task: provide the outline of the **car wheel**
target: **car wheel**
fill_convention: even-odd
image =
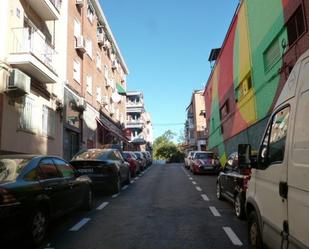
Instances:
[[[217,181],[216,188],[216,193],[217,199],[222,200],[223,199],[222,196],[221,186],[219,181]]]
[[[116,180],[113,184],[111,192],[113,193],[111,194],[116,194],[120,192],[121,186],[120,176],[119,175],[116,179]]]
[[[45,237],[47,228],[48,220],[48,216],[46,211],[42,208],[39,208],[34,211],[33,212],[30,217],[28,226],[29,228],[28,232],[30,233],[31,243],[36,246],[41,244],[43,241]]]
[[[254,211],[250,213],[248,220],[248,236],[249,248],[252,249],[262,249],[262,241],[259,223],[258,218],[256,212],[255,213]]]
[[[235,198],[234,203],[234,207],[236,216],[240,219],[242,219],[246,216],[245,215],[244,199],[243,196],[240,194],[242,193],[238,193]]]
[[[89,188],[87,192],[85,194],[84,200],[82,204],[82,208],[83,210],[87,210],[88,211],[92,209],[93,203],[93,193],[91,188]]]

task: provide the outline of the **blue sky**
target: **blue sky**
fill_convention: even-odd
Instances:
[[[154,137],[157,137],[169,129],[179,134],[185,128],[178,123],[184,123],[186,119],[186,108],[189,104],[192,92],[204,88],[210,73],[210,66],[208,60],[209,53],[212,48],[220,47],[222,43],[235,11],[239,0],[195,0],[191,1],[183,0],[100,0],[103,10],[130,72],[127,81],[127,90],[139,90],[144,92],[145,106],[147,111],[151,113],[154,131]]]

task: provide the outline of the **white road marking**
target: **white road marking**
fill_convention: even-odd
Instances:
[[[201,196],[205,201],[209,201],[209,199],[207,195],[206,194],[202,194]]]
[[[99,206],[98,205],[97,210],[101,210],[106,207],[109,203],[110,202],[104,202]]]
[[[202,189],[198,186],[196,186],[196,190],[198,191],[202,191]]]
[[[233,244],[237,246],[242,246],[243,244],[238,237],[230,227],[223,227],[223,229]]]
[[[140,177],[135,177],[135,180],[138,180],[139,178]]]
[[[132,180],[130,182],[131,184],[135,182],[136,181]]]
[[[196,185],[197,183],[194,181],[192,181],[192,184]]]
[[[122,190],[126,190],[128,187],[128,185],[126,185],[122,187]]]
[[[82,227],[88,222],[92,219],[89,218],[83,218],[82,220],[72,227],[69,231],[77,231]]]
[[[112,195],[112,198],[116,198],[120,195],[119,194],[116,194]]]
[[[217,209],[213,206],[210,206],[209,208],[214,216],[219,217],[221,216]]]
[[[189,177],[189,180],[193,180],[193,178],[191,177]]]

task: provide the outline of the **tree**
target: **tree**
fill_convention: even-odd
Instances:
[[[158,160],[158,159],[162,159],[167,161],[168,162],[179,162],[183,161],[183,153],[179,150],[177,145],[172,141],[175,135],[176,135],[173,131],[168,130],[163,134],[154,140],[153,149],[154,158]]]

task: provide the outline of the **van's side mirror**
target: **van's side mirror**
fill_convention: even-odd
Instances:
[[[246,167],[250,165],[251,161],[251,145],[249,144],[239,144],[238,147],[238,162],[240,167]]]

